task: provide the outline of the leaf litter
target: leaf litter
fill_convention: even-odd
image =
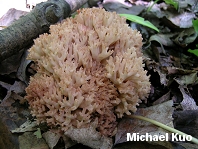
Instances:
[[[160,1],[154,4],[153,1],[135,0],[130,0],[127,2],[119,0],[107,0],[109,1],[98,2],[97,7],[102,7],[109,11],[115,11],[120,14],[125,14],[136,15],[149,21],[159,29],[159,33],[145,26],[140,25],[135,22],[126,21],[131,27],[139,30],[142,34],[144,43],[143,48],[145,68],[150,76],[151,86],[151,91],[146,103],[142,103],[135,114],[144,116],[158,121],[198,138],[198,116],[197,112],[198,96],[198,77],[197,73],[198,69],[198,58],[196,54],[197,42],[198,41],[197,34],[198,30],[197,28],[198,2],[194,0],[173,1],[179,3],[177,8],[165,2],[167,1]],[[116,135],[113,142],[107,138],[103,138],[94,131],[94,127],[83,130],[74,129],[66,134],[61,134],[58,130],[54,130],[38,125],[30,114],[27,103],[23,99],[25,94],[24,90],[32,73],[30,65],[30,61],[25,60],[26,54],[19,53],[19,54],[6,60],[0,65],[1,69],[0,74],[0,112],[0,129],[3,134],[4,138],[0,145],[3,149],[7,147],[12,148],[30,149],[35,148],[75,148],[88,148],[87,146],[94,148],[109,148],[108,145],[114,144],[114,149],[124,148],[128,149],[133,147],[133,149],[140,148],[160,148],[171,149],[180,148],[193,149],[198,148],[198,146],[189,142],[174,142],[170,141],[166,142],[126,142],[126,133],[138,133],[143,134],[148,133],[159,135],[159,134],[170,133],[150,123],[135,119],[129,118],[124,118],[119,121]],[[7,20],[12,20],[12,18],[7,17]],[[0,20],[1,24],[5,17]],[[91,6],[85,5],[84,7],[93,7]],[[79,143],[84,144],[79,146]]]

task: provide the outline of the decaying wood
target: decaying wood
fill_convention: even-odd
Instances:
[[[25,16],[21,17],[20,19],[16,21],[10,26],[0,31],[0,62],[1,62],[9,57],[18,53],[19,51],[33,42],[33,39],[37,38],[39,35],[49,31],[49,26],[58,22],[67,17],[73,12],[79,8],[85,3],[88,1],[86,0],[49,0],[49,1],[38,4],[36,6],[32,11]]]

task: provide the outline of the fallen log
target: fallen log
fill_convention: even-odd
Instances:
[[[86,0],[49,0],[46,2],[44,2],[37,4],[35,8],[29,13],[13,23],[13,24],[6,28],[0,31],[0,62],[4,61],[6,59],[18,53],[19,51],[33,42],[33,39],[37,38],[39,35],[45,33],[49,31],[49,26],[58,22],[64,19],[79,8],[85,3],[88,1]]]

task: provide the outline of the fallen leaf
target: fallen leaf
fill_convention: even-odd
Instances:
[[[192,70],[192,73],[188,74],[181,75],[180,77],[174,79],[179,85],[184,86],[196,84],[198,84],[198,81],[197,72],[193,72]]]
[[[37,131],[34,132],[34,134],[38,139],[42,138],[41,132],[40,128],[37,128]]]
[[[112,138],[109,138],[102,135],[97,131],[96,130],[96,122],[94,122],[87,128],[72,128],[68,129],[65,133],[66,136],[77,142],[90,147],[94,149],[111,149],[113,145],[112,140]]]
[[[180,14],[175,13],[171,13],[171,15],[169,12],[169,16],[168,14],[167,19],[170,21],[172,21],[170,22],[180,28],[189,28],[193,26],[192,21],[195,17],[195,15],[196,14],[192,13],[185,12]]]
[[[180,32],[177,37],[174,39],[173,40],[175,43],[182,47],[186,47],[187,46],[191,43],[192,43],[196,40],[197,36],[197,34],[196,34],[194,29],[192,27],[187,29],[186,29],[182,31],[181,30],[181,34]]]
[[[189,70],[175,67],[166,67],[167,73],[167,74],[171,75],[175,74],[173,75],[188,75],[197,71],[192,70]]]
[[[16,92],[14,93],[21,95],[19,94],[24,94],[25,92],[26,84],[22,83],[24,82],[19,81],[15,81],[13,85],[11,86],[9,91],[12,92],[10,91]]]
[[[167,101],[170,100],[170,91],[168,92],[155,101],[154,100],[153,105],[156,105]]]
[[[170,38],[176,35],[174,34],[176,33],[172,33],[168,34],[157,34],[150,36],[149,42],[150,40],[150,42],[153,41],[157,41],[161,46],[162,47],[164,46],[162,45],[167,46],[173,46],[174,44],[172,40]]]
[[[179,130],[185,133],[194,136],[192,137],[198,138],[198,110],[187,110],[183,111],[174,111],[173,115],[174,121],[173,119],[174,128]]]
[[[192,11],[195,10],[197,3],[196,5],[197,0],[181,0],[183,1],[178,1],[179,5],[179,9],[184,9],[184,8],[188,9]],[[189,9],[189,7],[190,7],[190,8]]]
[[[65,135],[62,136],[62,137],[65,144],[65,149],[66,149],[73,146],[77,144],[78,143],[72,140],[72,139]]]
[[[44,132],[42,135],[45,140],[47,143],[50,149],[53,149],[55,147],[59,140],[61,136],[61,134],[52,132],[53,131],[46,131],[48,132]]]
[[[10,132],[6,125],[2,122],[1,117],[0,119],[0,135],[1,133],[0,138],[0,148],[3,149],[18,149],[18,139],[17,137],[13,137]]]
[[[25,132],[25,133],[19,136],[19,148],[22,149],[49,149],[49,148],[44,139],[42,138],[38,139],[33,133],[34,132]]]
[[[36,122],[37,121],[33,121],[33,122],[29,120],[27,120],[27,121],[20,126],[20,127],[10,131],[13,133],[20,133],[29,131],[33,131],[37,130],[37,126],[38,126]]]
[[[27,66],[32,62],[29,60],[27,60],[28,51],[25,51],[21,59],[21,63],[17,71],[17,78],[19,78],[19,79],[27,84],[28,84],[29,80],[29,78],[26,73],[27,72],[26,68],[27,70]]]
[[[166,131],[161,129],[153,124],[152,124],[148,122],[136,119],[132,119],[126,118],[120,121],[118,125],[118,129],[117,133],[115,137],[115,141],[114,145],[121,143],[127,142],[127,139],[126,134],[129,133],[139,133],[140,135],[143,134],[147,133],[159,135],[160,134],[164,134],[168,132]],[[172,101],[168,101],[157,105],[146,108],[139,108],[136,113],[138,115],[140,115],[155,120],[171,127],[173,127],[172,120],[172,114],[173,110],[172,105],[173,104]],[[171,146],[171,144],[168,143],[167,145],[165,141],[164,144],[160,144],[160,145],[167,146],[169,144]]]
[[[26,84],[22,83],[24,82],[19,81],[15,81],[13,85],[11,85],[6,83],[0,82],[0,85],[4,87],[8,90],[7,93],[7,94],[1,102],[2,106],[3,104],[5,105],[6,103],[8,107],[9,106],[13,103],[16,101],[14,100],[18,100],[22,103],[26,102],[25,101],[25,99],[19,95],[23,94],[24,96],[25,92]],[[13,98],[10,98],[11,97]],[[7,101],[8,100],[10,101]]]
[[[0,19],[0,26],[8,26],[12,24],[15,20],[17,20],[22,16],[26,15],[28,12],[15,9],[16,8],[12,8],[10,9],[6,12],[7,13],[3,15]]]
[[[0,85],[4,88],[8,90],[10,90],[11,84],[4,82],[0,81]]]
[[[183,99],[181,103],[180,103],[182,107],[182,108],[184,111],[187,110],[198,110],[198,105],[197,107],[196,103],[193,98],[186,94],[186,93],[183,87],[181,86],[179,86],[179,88],[183,96]]]
[[[124,14],[128,14],[139,15],[146,7],[143,5],[133,5],[125,3],[126,2],[120,3],[122,1],[116,2],[107,2],[103,1],[103,6],[107,11],[111,11],[111,12],[115,11],[119,14],[124,13]],[[116,0],[112,0],[110,1],[114,1]]]

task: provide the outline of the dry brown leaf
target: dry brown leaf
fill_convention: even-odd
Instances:
[[[126,118],[127,119],[122,119],[118,126],[118,130],[116,135],[115,138],[115,145],[121,143],[127,142],[126,138],[127,140],[126,134],[129,133],[139,133],[140,135],[142,134],[149,133],[153,135],[156,134],[156,135],[163,134],[167,133],[167,131],[163,130],[156,126],[148,122],[136,119],[132,119]],[[173,110],[172,105],[173,104],[172,101],[168,101],[148,108],[142,108],[137,110],[136,114],[139,115],[155,120],[171,127],[173,127],[172,120],[172,114]],[[167,142],[158,142],[159,145],[165,146],[169,145],[172,146]]]
[[[183,96],[183,99],[181,103],[180,103],[184,111],[185,110],[198,110],[198,105],[197,107],[196,103],[192,97],[191,97],[187,94],[186,93],[183,87],[181,86],[179,86],[179,88]]]
[[[52,132],[53,131],[48,131],[42,134],[42,135],[48,145],[50,149],[53,149],[55,147],[59,140],[61,136],[61,134]]]
[[[68,129],[65,133],[66,136],[77,142],[90,147],[94,149],[111,149],[113,145],[112,140],[112,138],[109,138],[102,135],[97,131],[96,130],[96,126],[95,122],[87,128],[82,128],[76,129],[78,128],[72,128]]]
[[[49,148],[44,139],[43,138],[39,139],[32,133],[34,132],[25,132],[25,133],[19,136],[19,148],[22,149],[49,149]]]

